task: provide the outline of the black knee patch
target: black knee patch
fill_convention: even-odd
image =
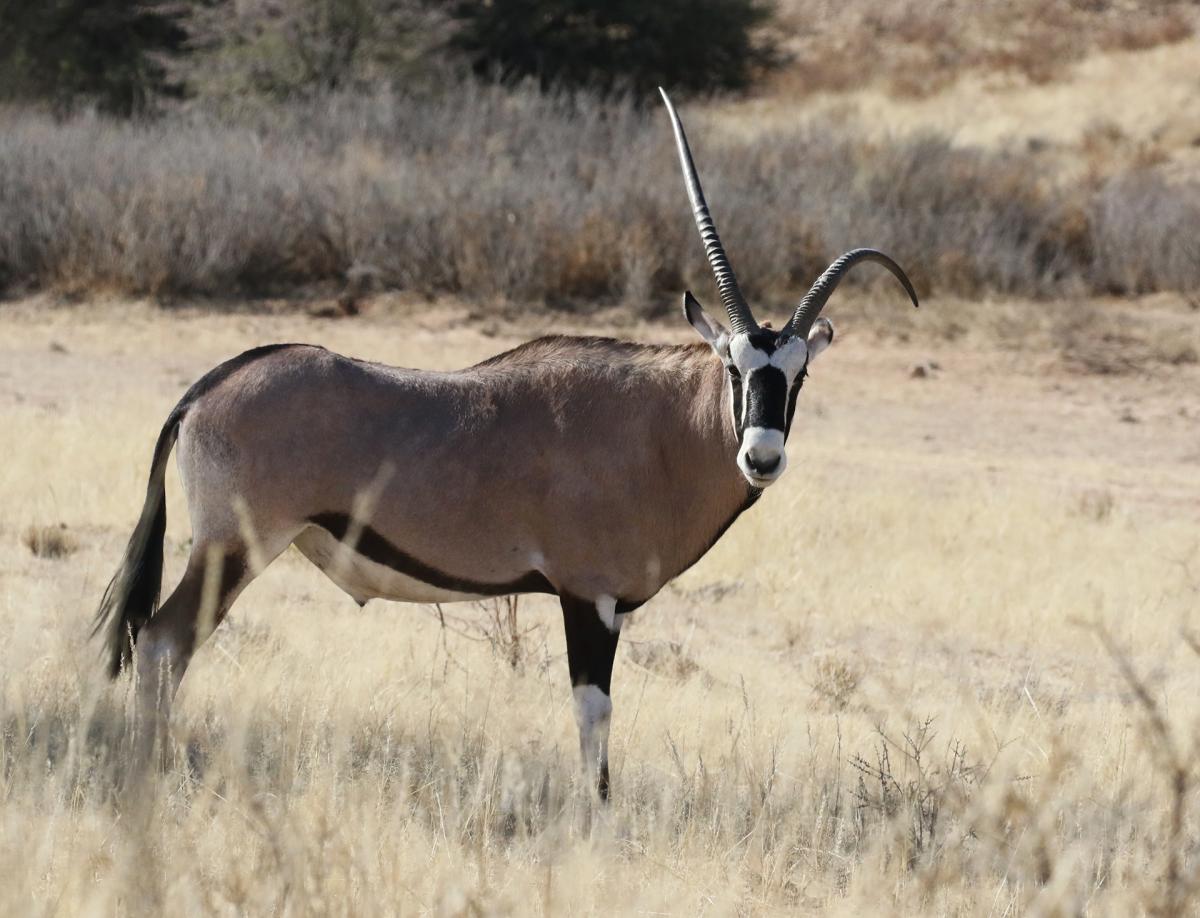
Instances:
[[[620,632],[611,631],[599,615],[595,603],[563,595],[561,599],[567,643],[568,663],[573,686],[593,684],[606,694],[610,694],[611,674]]]

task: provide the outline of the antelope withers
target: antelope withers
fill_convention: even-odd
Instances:
[[[733,335],[705,312],[689,291],[684,298],[684,316],[716,354],[725,368],[732,427],[739,445],[736,461],[739,469],[751,486],[762,489],[777,481],[787,467],[787,457],[784,447],[792,425],[798,396],[806,376],[808,364],[833,341],[833,327],[827,318],[818,319],[805,339],[787,331],[777,332],[767,326]]]

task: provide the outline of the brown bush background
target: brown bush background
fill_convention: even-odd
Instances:
[[[385,286],[425,293],[565,306],[619,300],[651,313],[706,275],[662,111],[582,96],[550,96],[465,84],[458,92],[429,96],[382,93],[367,99],[335,98],[242,116],[183,111],[146,124],[83,114],[63,120],[19,110],[0,115],[0,276],[9,288],[106,289],[131,294],[237,296],[277,292],[366,272]],[[756,299],[792,298],[832,257],[857,244],[882,247],[908,267],[924,293],[1051,295],[1067,292],[1136,293],[1200,288],[1200,185],[1137,164],[1112,176],[1064,179],[1036,155],[957,146],[935,133],[871,140],[855,126],[820,122],[739,136],[694,109],[685,110],[713,209],[745,288]]]

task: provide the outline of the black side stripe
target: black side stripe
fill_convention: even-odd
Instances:
[[[423,562],[397,547],[369,526],[363,526],[354,550],[370,560],[432,586],[450,591],[485,596],[500,596],[518,593],[540,593],[556,595],[573,602],[585,602],[567,594],[561,594],[540,571],[531,571],[512,581],[499,583],[484,583],[446,573]],[[681,568],[680,574],[694,565],[717,543],[743,512],[755,504],[763,491],[748,485],[745,500],[719,528],[699,553]],[[310,517],[309,522],[323,529],[336,539],[344,541],[350,529],[351,519],[346,513],[325,512]],[[653,596],[635,600],[617,598],[616,611],[619,615],[635,611]]]
[[[354,549],[360,555],[409,577],[438,588],[459,593],[489,596],[499,596],[517,593],[558,593],[541,572],[531,571],[509,582],[485,583],[447,573],[423,562],[399,548],[368,526],[363,526]],[[351,518],[346,514],[326,511],[309,518],[309,522],[325,530],[336,539],[344,541],[351,527]]]

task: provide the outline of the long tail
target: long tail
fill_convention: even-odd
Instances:
[[[144,505],[139,520],[129,541],[119,568],[106,589],[96,614],[92,636],[102,633],[106,650],[108,675],[115,679],[131,661],[138,634],[158,609],[163,567],[163,547],[166,524],[165,477],[167,461],[178,434],[178,428],[185,409],[182,402],[171,414],[161,430],[155,446]]]

